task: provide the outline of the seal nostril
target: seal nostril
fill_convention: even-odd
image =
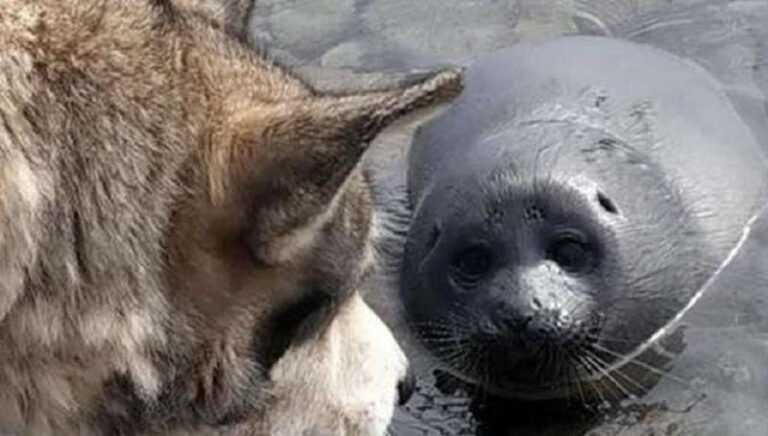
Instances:
[[[413,395],[416,389],[416,377],[410,369],[402,380],[398,382],[397,388],[398,394],[398,405],[401,406],[405,405],[410,399]]]
[[[534,297],[532,301],[533,304],[535,308],[540,309],[541,309],[543,305],[540,299],[536,297]]]

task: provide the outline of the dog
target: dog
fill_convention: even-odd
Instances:
[[[234,0],[221,7],[199,0],[0,0],[0,313],[0,432],[36,435],[232,434],[239,435],[376,435],[385,433],[407,364],[391,334],[359,296],[371,266],[371,203],[368,182],[359,162],[368,145],[381,130],[406,114],[450,99],[461,91],[461,73],[446,69],[399,86],[361,92],[321,93],[243,42],[247,1]]]

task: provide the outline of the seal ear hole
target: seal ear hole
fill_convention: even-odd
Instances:
[[[618,209],[614,202],[603,193],[599,191],[597,193],[597,200],[603,209],[608,212],[614,214],[619,214]]]
[[[604,95],[600,95],[596,97],[594,103],[594,107],[600,108],[606,101],[608,97]]]

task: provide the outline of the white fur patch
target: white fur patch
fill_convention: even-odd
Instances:
[[[117,317],[113,310],[99,310],[84,315],[80,323],[80,332],[86,345],[96,348],[107,349],[112,345],[118,350],[120,355],[116,356],[117,360],[122,362],[123,369],[128,373],[145,398],[154,398],[160,391],[160,378],[154,366],[143,351],[147,342],[163,340],[156,333],[162,331],[149,312],[136,310],[130,311],[123,317]]]
[[[310,222],[269,243],[262,254],[266,259],[277,264],[284,263],[296,258],[298,254],[304,252],[314,243],[316,236],[320,233],[319,231],[334,215],[340,199],[344,192],[343,186],[334,196],[329,205],[319,214],[311,218]]]
[[[38,187],[38,180],[27,163],[23,158],[19,158],[12,164],[8,170],[9,175],[8,179],[13,181],[15,188],[19,195],[21,200],[28,205],[31,209],[36,210],[40,205],[42,197]]]
[[[0,320],[6,315],[15,302],[23,285],[23,272],[27,265],[35,259],[37,250],[36,236],[39,225],[39,217],[44,198],[43,191],[50,183],[34,172],[25,158],[19,155],[13,155],[8,159],[0,162],[0,277],[4,278],[0,284]]]
[[[397,395],[397,384],[407,372],[407,360],[389,330],[359,296],[355,295],[341,310],[327,331],[317,340],[310,340],[295,348],[291,348],[272,370],[270,374],[275,386],[276,405],[270,410],[265,434],[280,435],[313,434],[371,436],[383,435],[393,414]]]

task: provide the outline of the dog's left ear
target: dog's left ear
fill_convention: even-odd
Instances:
[[[245,40],[247,32],[248,13],[254,0],[170,0],[170,4],[180,11],[197,15],[207,20],[228,32],[232,35]],[[163,4],[162,0],[158,2]]]
[[[262,261],[279,264],[283,259],[276,246],[294,246],[289,239],[298,234],[307,240],[307,233],[302,229],[313,228],[331,213],[336,199],[350,174],[375,136],[398,118],[419,109],[445,101],[457,95],[461,89],[461,74],[452,70],[433,74],[419,82],[392,89],[347,95],[312,94],[305,97],[273,102],[256,102],[249,106],[231,110],[231,116],[218,136],[214,136],[208,156],[210,187],[214,202],[233,201],[248,206],[248,219],[255,227],[252,232]]]

